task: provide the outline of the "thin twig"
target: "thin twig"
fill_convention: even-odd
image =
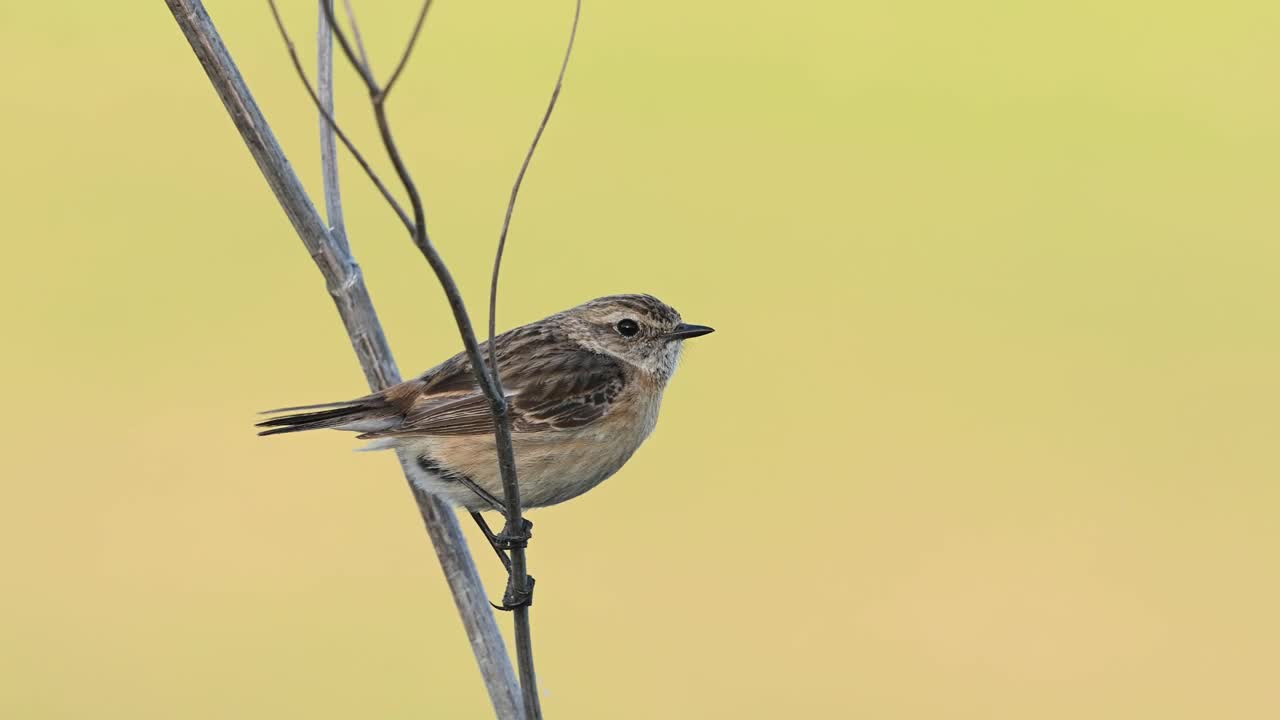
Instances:
[[[364,45],[362,37],[353,7],[350,0],[344,0],[345,10],[354,35],[361,59],[364,66],[372,71],[371,65]]]
[[[275,0],[268,0],[274,19],[285,44],[295,70],[324,121],[338,137],[406,227],[412,232],[411,220],[379,177],[337,123],[332,110],[332,88],[330,83],[329,105],[322,101],[312,86],[303,68],[295,47],[280,16]],[[327,17],[321,21],[328,25]]]
[[[425,0],[419,14],[406,47],[398,63],[386,84],[382,94],[389,94],[406,66],[418,39],[428,11],[432,3],[431,0]]]
[[[581,14],[582,0],[575,0],[575,11],[568,42],[556,82],[547,107],[519,170],[511,192],[507,206],[494,261],[490,289],[488,325],[489,351],[489,364],[500,388],[501,381],[496,359],[496,350],[494,341],[496,330],[496,313],[500,271],[509,230],[517,198],[526,173],[558,100],[572,53]]]
[[[289,220],[311,254],[324,277],[371,388],[382,388],[401,379],[357,264],[332,237],[306,193],[246,85],[200,0],[165,0]],[[523,717],[516,680],[480,580],[453,512],[442,501],[417,489],[407,477],[457,605],[497,715],[503,719]]]
[[[499,540],[493,532],[481,512],[470,512],[471,516],[508,572],[511,570],[511,560],[501,548],[499,544]]]

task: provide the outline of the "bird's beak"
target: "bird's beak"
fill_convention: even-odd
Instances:
[[[707,326],[681,323],[672,331],[663,335],[662,337],[669,340],[682,340],[705,335],[712,333],[714,329]]]

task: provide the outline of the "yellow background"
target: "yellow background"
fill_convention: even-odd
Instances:
[[[718,333],[692,343],[654,438],[618,476],[578,502],[533,513],[534,632],[548,718],[1273,718],[1279,716],[1280,325],[1280,89],[1280,3],[1258,2],[605,2],[589,0],[563,100],[528,179],[508,253],[499,324],[517,325],[604,293],[651,291]],[[258,439],[250,427],[257,409],[360,395],[364,382],[321,282],[163,4],[7,2],[0,9],[4,333],[0,529],[0,715],[12,718],[487,718],[488,703],[434,558],[392,457],[360,454],[338,433]],[[555,77],[572,3],[440,1],[391,111],[429,204],[431,231],[478,314],[510,182]],[[351,235],[403,371],[416,373],[459,349],[439,289],[394,219],[350,163],[343,166]],[[209,8],[301,177],[317,190],[316,121],[262,2],[216,2]],[[415,13],[411,2],[358,4],[383,78]],[[389,177],[353,75],[342,73],[342,120]],[[284,10],[308,59],[314,30],[313,3],[293,1]],[[476,550],[492,595],[502,590],[496,561]]]

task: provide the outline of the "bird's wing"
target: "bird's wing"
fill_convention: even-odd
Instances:
[[[580,428],[607,416],[626,383],[625,368],[621,362],[611,357],[579,349],[544,343],[519,354],[509,353],[499,361],[514,433]],[[398,399],[405,419],[398,425],[383,432],[368,433],[365,437],[465,435],[490,434],[494,428],[488,400],[476,385],[468,363],[464,356],[448,361],[422,377]]]

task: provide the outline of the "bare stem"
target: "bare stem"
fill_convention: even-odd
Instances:
[[[508,202],[495,255],[490,288],[488,327],[489,349],[489,363],[490,367],[501,388],[500,375],[498,370],[494,340],[496,329],[497,297],[501,267],[516,201],[526,173],[558,100],[572,53],[581,14],[582,0],[575,0],[575,10],[569,38],[556,83],[544,114],[518,172]]]
[[[200,0],[165,0],[276,197],[324,277],[371,388],[382,388],[397,382],[401,379],[357,264],[342,243],[337,243],[306,193],[265,120]],[[453,512],[441,501],[418,490],[409,482],[457,605],[498,718],[523,718],[518,687],[480,580]],[[333,128],[331,113],[325,122]],[[332,26],[331,10],[325,16]]]

